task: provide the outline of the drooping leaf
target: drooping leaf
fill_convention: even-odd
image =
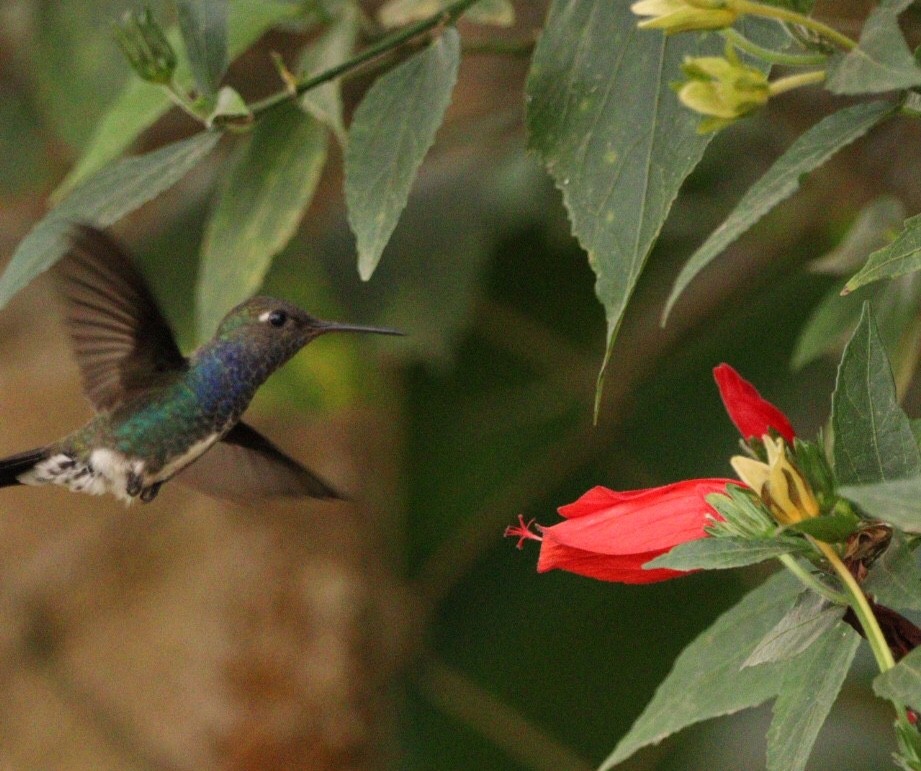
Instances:
[[[134,142],[137,137],[171,108],[172,102],[162,88],[132,76],[99,120],[97,127],[81,158],[51,196],[58,201],[89,176],[117,157]],[[295,18],[299,12],[297,5],[279,0],[229,0],[228,43],[229,57],[231,61],[244,51],[268,29],[281,20]],[[176,28],[168,32],[168,38],[178,52],[178,63],[175,79],[180,87],[189,88],[192,82],[188,61],[179,43],[180,34]]]
[[[844,612],[842,607],[831,605],[815,592],[805,592],[800,595],[792,609],[760,640],[746,660],[742,663],[743,668],[792,659],[807,649],[823,634],[836,625]]]
[[[215,94],[228,65],[228,44],[227,35],[229,0],[176,0],[177,13],[179,25],[185,45],[192,73],[200,94]]]
[[[39,274],[53,265],[63,254],[68,244],[67,232],[74,221],[89,223],[102,228],[107,227],[167,189],[180,179],[211,151],[221,136],[216,132],[202,132],[190,138],[164,147],[145,155],[124,159],[101,170],[87,180],[41,220],[20,243],[0,280],[0,307],[6,304],[12,296]]]
[[[832,422],[834,437],[834,459],[837,476],[840,482],[847,485],[875,483],[921,475],[921,456],[907,417],[898,403],[892,371],[869,307],[865,305],[859,324],[842,357],[832,401]]]
[[[700,721],[758,705],[778,693],[785,662],[741,669],[742,664],[759,641],[786,613],[802,587],[790,574],[783,572],[770,578],[723,615],[684,650],[646,708],[601,767],[602,771],[612,768],[644,746],[657,743],[679,730]]]
[[[878,6],[871,11],[864,25],[858,46],[849,52],[833,57],[829,65],[826,86],[832,92],[843,94],[855,94],[878,93],[907,88],[921,84],[921,72],[898,26],[898,16],[910,5],[912,0],[883,0]]]
[[[767,771],[802,771],[805,767],[819,732],[840,690],[860,643],[860,636],[845,623],[839,621],[828,629],[805,651],[790,663],[783,673],[780,691],[773,707],[773,717],[767,736]]]
[[[921,477],[914,477],[867,484],[846,485],[839,488],[838,493],[859,505],[869,517],[890,523],[909,532],[921,533]]]
[[[295,231],[313,195],[326,156],[327,132],[317,121],[291,104],[277,108],[264,116],[253,131],[249,143],[242,150],[228,176],[205,232],[197,293],[197,315],[199,332],[203,336],[210,335],[224,314],[234,306],[255,293],[271,263],[271,259],[285,246]]]
[[[341,63],[347,59],[354,49],[359,29],[359,18],[358,9],[353,5],[349,4],[344,6],[340,15],[322,36],[310,43],[301,59],[298,70],[305,77],[312,75]],[[343,119],[343,107],[341,93],[341,83],[338,79],[323,84],[302,94],[298,102],[302,108],[331,129],[342,147],[346,144],[346,132]]]
[[[891,543],[884,553],[874,562],[862,586],[865,592],[875,598],[877,602],[889,607],[906,610],[921,610],[921,568],[918,564],[918,560],[903,534],[894,530]]]
[[[345,156],[345,193],[349,223],[357,239],[359,273],[364,281],[370,278],[406,204],[412,184],[422,160],[434,141],[435,135],[442,122],[456,80],[460,58],[460,39],[456,29],[447,30],[426,49],[379,78],[366,94],[356,111],[350,128]]]
[[[907,705],[915,709],[921,708],[921,648],[916,648],[907,655],[891,669],[877,676],[873,682],[873,690],[880,697],[893,700],[899,703]]]
[[[921,215],[917,215],[906,220],[903,229],[894,242],[872,253],[863,268],[848,281],[845,287],[845,292],[850,292],[861,286],[881,279],[897,277],[921,269]]]
[[[755,564],[798,549],[799,545],[794,540],[767,540],[763,541],[729,537],[701,539],[678,545],[665,554],[644,565],[645,569],[669,568],[676,570],[725,569]]]
[[[533,57],[526,92],[529,145],[538,152],[562,193],[574,234],[588,254],[589,263],[597,276],[596,293],[606,310],[608,357],[625,309],[647,257],[684,179],[699,161],[710,138],[696,133],[697,116],[682,107],[667,85],[678,76],[683,57],[716,50],[714,42],[704,43],[695,35],[667,36],[637,29],[629,4],[604,0],[555,0]]]
[[[663,318],[667,317],[679,296],[695,276],[727,247],[777,205],[798,190],[801,177],[819,167],[838,151],[864,134],[893,111],[894,106],[881,100],[847,107],[823,119],[799,137],[760,179],[750,188],[730,215],[691,256],[677,278],[666,305]]]

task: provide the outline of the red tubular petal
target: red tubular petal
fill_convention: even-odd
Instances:
[[[705,537],[704,527],[714,518],[720,517],[704,498],[711,493],[725,492],[726,485],[739,483],[728,479],[700,479],[682,481],[661,487],[637,491],[608,506],[542,529],[544,536],[571,548],[608,556],[616,555],[623,556],[666,551],[680,543]]]
[[[727,412],[744,439],[760,438],[772,428],[792,446],[795,435],[795,431],[786,416],[775,406],[762,398],[756,388],[728,364],[723,363],[716,367],[713,372],[719,391]]]
[[[603,555],[567,546],[559,543],[547,536],[542,543],[537,569],[540,573],[555,569],[560,569],[594,579],[633,584],[650,583],[662,581],[686,575],[684,572],[665,569],[643,570],[642,565],[660,555],[663,552],[653,552],[620,556]]]

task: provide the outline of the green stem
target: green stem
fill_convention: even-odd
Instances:
[[[860,622],[881,672],[885,672],[895,666],[894,658],[881,629],[863,592],[850,570],[846,567],[833,547],[829,544],[814,539],[810,539],[816,547],[828,561],[837,574],[850,597],[849,604]]]
[[[404,43],[439,26],[454,24],[465,11],[480,0],[455,0],[437,13],[387,36],[350,59],[296,84],[293,91],[286,90],[249,105],[255,118],[305,92],[334,79],[398,47]]]
[[[826,70],[817,70],[789,76],[772,81],[769,85],[769,90],[772,97],[794,89],[823,82],[827,75]]]
[[[206,118],[196,111],[186,94],[179,90],[173,82],[161,85],[173,103],[191,117],[200,122],[205,122]]]
[[[808,16],[781,7],[768,5],[748,0],[734,0],[730,6],[740,13],[768,18],[799,25],[813,31],[845,50],[851,50],[857,47],[856,42],[833,28]]]
[[[824,64],[828,59],[827,55],[818,53],[812,54],[791,54],[773,50],[761,46],[753,42],[733,28],[726,28],[719,33],[736,48],[768,63],[785,66],[814,66]]]
[[[849,604],[846,596],[832,589],[824,584],[805,568],[790,554],[783,554],[778,558],[784,566],[800,580],[803,584],[834,604],[843,605]]]
[[[895,667],[895,661],[884,635],[863,591],[850,571],[844,564],[833,547],[826,543],[810,539],[813,544],[826,558],[844,585],[851,599],[848,603],[856,615],[877,662],[881,673]],[[898,725],[902,731],[911,732],[915,730],[908,720],[905,705],[892,699],[896,712]]]

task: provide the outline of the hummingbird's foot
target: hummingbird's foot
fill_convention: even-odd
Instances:
[[[140,495],[141,500],[145,503],[151,502],[157,495],[162,485],[162,482],[157,482],[141,490]]]
[[[140,475],[130,471],[127,475],[125,492],[129,497],[133,498],[142,493],[143,483]]]

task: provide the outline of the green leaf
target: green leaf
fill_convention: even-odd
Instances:
[[[370,278],[406,204],[413,181],[443,119],[456,80],[460,58],[460,40],[456,29],[447,30],[425,50],[379,78],[369,90],[355,112],[350,129],[345,157],[345,193],[349,223],[357,239],[359,273],[364,281]]]
[[[767,736],[767,771],[802,771],[805,767],[819,732],[840,690],[860,643],[860,637],[851,627],[839,621],[824,633],[784,671],[780,691],[773,707],[773,718]]]
[[[845,293],[850,292],[863,285],[886,278],[896,277],[921,269],[921,214],[905,220],[903,229],[892,243],[872,253],[863,268],[848,281],[845,287]]]
[[[836,514],[829,514],[809,519],[787,526],[786,530],[803,533],[826,543],[835,543],[844,541],[853,533],[860,521],[856,516],[850,513],[838,513]]]
[[[831,92],[850,95],[882,92],[907,88],[921,84],[921,72],[899,28],[897,16],[910,5],[912,0],[883,0],[869,15],[864,25],[858,47],[845,54],[834,57],[829,64],[826,86]]]
[[[877,676],[873,682],[873,691],[882,698],[889,699],[916,708],[921,707],[921,648],[916,648],[909,653],[891,669]]]
[[[668,568],[676,570],[725,569],[754,564],[797,550],[799,546],[796,541],[768,540],[761,541],[730,537],[700,539],[678,545],[665,554],[644,565],[644,569]]]
[[[760,704],[778,693],[780,675],[787,664],[780,663],[742,669],[741,665],[758,642],[785,614],[803,587],[788,573],[784,571],[773,576],[745,597],[690,644],[677,659],[671,671],[641,715],[602,765],[601,771],[612,768],[644,746],[655,744],[677,731],[698,722]]]
[[[859,485],[847,485],[839,488],[838,494],[854,502],[871,518],[887,522],[910,532],[921,533],[921,477],[916,477]]]
[[[122,54],[114,40],[106,20],[121,13],[126,5],[122,0],[97,0],[93,2],[40,2],[24,4],[14,13],[24,21],[27,17],[30,30],[26,44],[18,50],[29,59],[20,63],[28,74],[31,98],[45,120],[65,142],[78,149],[85,146],[112,94],[123,88],[129,72]],[[17,50],[9,39],[10,54]],[[10,36],[14,34],[11,25],[7,31]]]
[[[799,596],[795,605],[758,643],[741,666],[744,668],[793,659],[808,648],[823,634],[836,624],[844,612],[842,607],[831,605],[815,592],[805,592]]]
[[[874,562],[863,584],[864,591],[875,598],[877,602],[890,607],[906,610],[921,610],[921,569],[916,556],[904,535],[894,530],[891,543],[884,553]]]
[[[349,3],[344,7],[340,16],[332,23],[324,34],[310,43],[301,59],[298,70],[305,77],[313,75],[343,62],[351,55],[355,45],[359,29],[359,18],[358,9]],[[337,79],[321,85],[302,94],[299,100],[300,107],[331,129],[342,147],[346,145],[346,132],[343,119],[343,107],[341,93],[341,81]]]
[[[905,219],[905,208],[901,201],[893,196],[883,195],[874,199],[859,211],[838,246],[823,256],[810,262],[810,269],[814,272],[835,275],[847,275],[865,263],[868,256],[873,252],[891,243]]]
[[[898,404],[894,380],[887,356],[868,306],[865,305],[859,324],[842,357],[832,401],[832,422],[834,438],[833,456],[838,481],[847,485],[879,482],[921,475],[921,456],[907,417]]]
[[[587,252],[589,263],[596,275],[596,293],[606,310],[608,347],[603,372],[626,307],[648,255],[684,179],[700,159],[710,138],[696,133],[698,117],[682,107],[667,85],[678,77],[684,56],[717,51],[715,40],[705,45],[697,35],[668,36],[638,29],[629,3],[606,0],[554,0],[532,61],[526,92],[529,144],[539,154],[562,193],[576,239]]]
[[[864,134],[894,110],[894,105],[881,101],[853,105],[826,117],[799,137],[773,165],[746,193],[730,215],[691,256],[676,280],[663,312],[663,319],[667,317],[679,296],[695,276],[727,247],[777,205],[795,192],[799,187],[801,177],[825,163],[832,155]]]
[[[268,113],[260,120],[229,173],[205,232],[197,294],[198,331],[202,337],[211,335],[223,315],[235,305],[251,296],[260,286],[273,257],[283,248],[294,233],[313,195],[325,160],[327,148],[327,131],[315,120],[290,103]]]
[[[228,22],[229,4],[228,0],[176,0],[178,21],[185,45],[192,73],[200,93],[208,95],[215,94],[228,65]]]
[[[6,304],[12,296],[39,274],[49,268],[62,256],[68,245],[68,231],[74,222],[90,223],[102,228],[107,227],[167,189],[180,179],[211,151],[221,136],[216,132],[202,132],[190,138],[164,147],[145,155],[124,159],[103,169],[88,179],[39,222],[18,246],[8,266],[0,278],[0,307]]]
[[[117,157],[134,142],[137,137],[170,109],[173,103],[163,89],[132,76],[124,88],[108,107],[79,161],[51,196],[55,200],[59,200],[89,176]],[[243,52],[267,30],[279,21],[296,17],[300,11],[296,5],[282,0],[230,0],[228,31],[229,59],[233,59]],[[189,87],[192,81],[187,58],[180,52],[176,80],[180,87]],[[171,43],[178,48],[179,30],[172,30],[168,37]]]

